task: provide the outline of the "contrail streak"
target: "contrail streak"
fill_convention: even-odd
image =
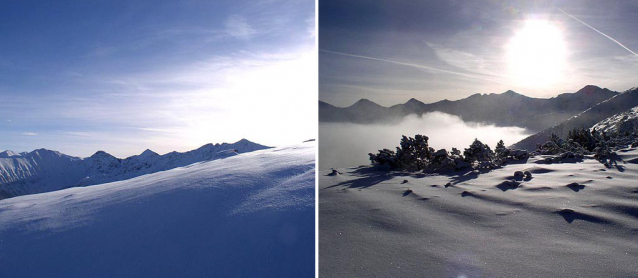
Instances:
[[[412,67],[432,70],[440,72],[452,74],[467,77],[485,81],[493,82],[508,85],[513,85],[508,83],[496,80],[488,79],[472,75],[451,71],[421,65],[401,62],[383,59],[365,56],[345,53],[332,51],[321,49],[318,51],[344,56],[358,58],[371,60],[385,62],[400,65]]]
[[[634,55],[638,57],[638,54],[633,51],[622,44],[618,41],[602,32],[593,27],[588,24],[569,14],[561,9],[557,8],[556,9],[560,11],[566,15],[579,22],[586,26],[602,35],[611,40],[628,51]]]

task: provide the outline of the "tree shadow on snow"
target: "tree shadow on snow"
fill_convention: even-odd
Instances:
[[[572,183],[566,185],[566,186],[576,192],[580,192],[579,191],[584,189],[585,187],[586,186],[575,182]]]
[[[478,178],[480,174],[482,174],[486,173],[490,171],[489,169],[473,170],[475,169],[464,169],[466,170],[462,170],[448,171],[439,173],[439,175],[443,176],[447,176],[450,180],[451,184],[456,184],[464,182]]]
[[[520,182],[516,181],[506,180],[497,185],[496,187],[504,192],[508,190],[513,190],[519,188]]]
[[[393,178],[397,176],[405,176],[405,173],[401,173],[390,171],[376,167],[362,166],[347,173],[357,178],[350,180],[341,182],[332,186],[326,187],[326,189],[340,186],[344,186],[350,188],[367,188],[388,180]]]
[[[414,192],[410,189],[407,190],[402,194],[403,196],[404,197],[409,195],[413,193]]]
[[[325,188],[325,189],[341,186],[345,186],[349,188],[366,188],[371,187],[380,183],[391,179],[395,177],[400,177],[409,176],[416,179],[426,178],[433,175],[436,175],[448,177],[450,181],[449,185],[461,183],[478,178],[480,174],[487,173],[494,169],[475,169],[451,170],[432,173],[424,173],[420,171],[410,171],[392,170],[388,165],[379,165],[375,166],[361,166],[347,173],[357,178],[339,183]]]
[[[624,166],[618,164],[618,162],[620,162],[625,163],[619,155],[615,154],[614,154],[606,158],[601,160],[601,161],[605,166],[606,168],[611,169],[612,167],[616,168],[619,172],[623,172],[625,171]]]
[[[558,214],[562,216],[565,220],[566,221],[571,224],[573,221],[577,219],[595,223],[609,223],[606,220],[590,215],[577,212],[571,209],[562,209],[562,210],[555,212]]]

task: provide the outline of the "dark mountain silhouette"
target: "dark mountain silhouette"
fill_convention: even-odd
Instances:
[[[520,149],[534,150],[537,144],[541,144],[546,142],[551,134],[553,133],[564,139],[569,131],[575,128],[590,128],[599,122],[616,114],[624,112],[634,107],[638,106],[638,87],[626,91],[615,96],[605,101],[599,103],[571,118],[561,123],[530,136],[511,146]]]
[[[351,106],[343,108],[338,107],[319,101],[319,116],[320,122],[346,122],[367,124],[372,123],[390,123],[399,121],[404,117],[411,114],[420,115],[430,112],[438,111],[458,116],[465,121],[493,124],[500,126],[516,126],[526,128],[533,132],[537,132],[558,124],[574,116],[590,107],[617,95],[617,92],[591,85],[588,85],[574,93],[565,93],[549,99],[535,98],[522,95],[510,90],[500,94],[475,94],[463,99],[454,101],[444,100],[427,104],[413,98],[403,104],[399,104],[389,107],[381,106],[367,99],[360,100]]]

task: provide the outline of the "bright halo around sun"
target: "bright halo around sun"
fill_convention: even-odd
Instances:
[[[566,56],[567,52],[566,47],[561,29],[555,24],[551,22],[543,20],[529,20],[524,23],[524,27],[515,34],[506,46],[509,72],[513,82],[518,85],[533,88],[547,88],[562,81],[564,77],[566,68]]]

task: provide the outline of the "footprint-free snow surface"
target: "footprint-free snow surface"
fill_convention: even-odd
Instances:
[[[314,175],[315,141],[293,146],[257,151],[142,176],[128,180],[0,200],[0,277],[314,277]]]
[[[319,207],[320,277],[638,277],[638,149],[619,150],[616,162],[606,166],[593,159],[572,163],[544,164],[542,155],[529,159],[527,163],[511,164],[487,173],[451,173],[447,175],[426,175],[419,173],[381,171],[366,167],[320,172]],[[514,172],[531,171],[532,178],[514,178]]]

